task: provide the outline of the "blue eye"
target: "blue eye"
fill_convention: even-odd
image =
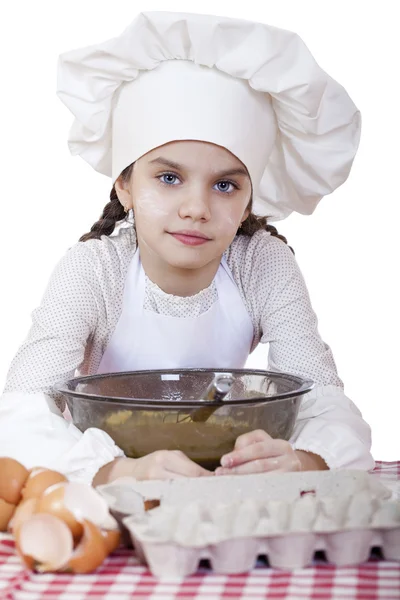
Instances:
[[[167,185],[177,185],[173,182],[179,178],[177,176],[171,173],[167,173],[160,175],[158,178],[161,182]],[[166,178],[166,180],[163,179]]]
[[[216,184],[217,187],[218,185],[218,191],[229,194],[233,192],[235,190],[234,189],[238,189],[238,186],[233,183],[234,182],[226,181],[221,181]],[[228,189],[231,185],[233,189]]]

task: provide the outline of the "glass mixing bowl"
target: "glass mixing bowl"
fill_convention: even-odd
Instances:
[[[128,457],[137,458],[158,450],[180,450],[194,461],[211,470],[219,466],[222,455],[231,451],[238,436],[256,429],[264,430],[273,437],[288,440],[293,431],[302,397],[313,388],[313,382],[290,374],[269,372],[261,370],[197,369],[157,370],[128,372],[77,377],[56,386],[57,392],[62,394],[66,401],[74,424],[82,431],[92,427],[99,428],[107,432]],[[205,405],[204,401],[199,400],[215,376],[220,373],[231,373],[234,378],[233,386],[224,400],[213,404],[216,409],[204,422],[192,421],[191,416],[195,409]]]

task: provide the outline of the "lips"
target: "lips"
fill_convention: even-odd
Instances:
[[[190,237],[199,238],[206,240],[206,241],[210,239],[204,234],[198,231],[194,230],[178,230],[180,231],[170,232],[173,235],[177,235]]]
[[[196,246],[204,244],[211,239],[200,232],[193,230],[180,230],[182,231],[170,232],[170,236],[171,235],[180,242],[186,245],[192,246]]]

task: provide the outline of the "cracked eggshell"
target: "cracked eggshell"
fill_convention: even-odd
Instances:
[[[70,511],[80,523],[87,519],[100,529],[111,530],[118,529],[117,521],[110,515],[108,505],[104,498],[93,488],[84,483],[74,482],[70,482],[65,485],[64,502],[65,507]]]
[[[62,482],[51,486],[45,490],[41,496],[37,500],[36,512],[50,514],[60,519],[66,523],[75,539],[81,537],[83,530],[82,524],[76,519],[74,515],[65,505],[65,490],[68,485],[68,482]]]
[[[27,568],[40,572],[52,572],[67,571],[79,574],[84,574],[92,572],[100,566],[111,551],[119,544],[118,532],[114,531],[108,532],[103,532],[88,520],[84,520],[82,524],[83,534],[74,550],[74,542],[71,530],[65,522],[51,514],[37,513],[22,523],[16,532],[15,539],[17,551]]]
[[[129,532],[123,522],[124,517],[131,512],[135,514],[144,515],[146,507],[143,496],[133,490],[128,489],[124,486],[122,489],[123,504],[114,510],[114,505],[120,498],[120,491],[119,482],[125,478],[121,478],[112,484],[106,484],[96,487],[96,490],[107,503],[110,512],[113,517],[115,517],[116,521],[119,526],[121,533],[122,544],[128,548],[132,548],[132,539]],[[106,486],[110,486],[109,489],[102,491]]]
[[[121,533],[119,529],[112,530],[101,530],[101,531],[107,551],[107,555],[112,553],[119,546],[121,542]]]
[[[21,499],[21,491],[28,477],[28,470],[20,463],[12,458],[0,457],[0,498],[9,504],[17,505]]]
[[[108,554],[105,538],[102,533],[94,524],[87,520],[83,520],[83,536],[68,562],[67,568],[73,572],[79,574],[85,574],[93,571],[101,565]]]
[[[5,532],[8,528],[10,520],[11,520],[16,508],[14,504],[11,504],[0,498],[0,532]]]
[[[41,572],[56,571],[63,568],[70,558],[73,551],[73,538],[70,530],[64,522],[52,515],[44,514],[36,514],[22,523],[16,534],[15,541],[17,551],[27,568]]]
[[[22,524],[31,517],[37,512],[37,508],[38,498],[31,498],[27,500],[23,500],[17,507],[9,524],[8,529],[14,536],[17,534],[18,530]]]
[[[41,496],[44,491],[54,484],[67,481],[67,478],[62,474],[52,470],[41,468],[36,468],[31,470],[22,490],[22,496],[24,500]]]
[[[130,514],[143,514],[145,511],[150,509],[150,502],[152,503],[156,501],[155,497],[146,496],[132,489],[124,484],[127,478],[120,478],[116,481],[108,484],[104,484],[96,487],[96,491],[105,499],[110,509],[117,514],[120,519]],[[130,482],[132,478],[128,478],[128,482]],[[156,499],[159,503],[160,498]]]
[[[107,503],[94,489],[86,484],[77,482],[64,482],[54,485],[47,489],[38,500],[37,512],[43,512],[56,516],[65,522],[69,527],[75,539],[80,537],[83,532],[83,523],[85,520],[90,521],[99,529],[112,530],[117,530],[118,525],[115,519],[110,515]]]

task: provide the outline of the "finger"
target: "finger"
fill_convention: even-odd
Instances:
[[[239,450],[251,444],[269,440],[274,439],[263,430],[255,430],[250,432],[243,434],[236,439],[235,446],[235,450]]]
[[[288,442],[281,440],[275,440],[271,438],[266,441],[257,442],[225,455],[221,459],[221,466],[231,468],[247,462],[259,459],[277,457],[288,452],[292,452],[291,446],[288,447]]]
[[[286,472],[295,470],[299,470],[296,466],[293,461],[286,460],[286,457],[280,456],[278,457],[266,458],[253,461],[230,468],[219,467],[215,472],[215,476],[232,475],[237,475],[252,474],[270,472]]]
[[[187,456],[182,453],[172,451],[166,459],[165,468],[168,471],[172,473],[178,474],[185,477],[190,477],[209,476],[213,474],[209,471],[208,471],[188,458]]]
[[[146,461],[150,464],[144,465],[141,470],[135,473],[136,478],[140,480],[148,480],[146,479],[155,480],[162,480],[180,478],[185,476],[177,472],[173,471],[169,471],[163,463],[158,459],[150,461]],[[146,459],[149,457],[143,457]]]
[[[177,472],[166,470],[168,469],[161,468],[158,470],[152,471],[150,476],[149,479],[162,480],[178,479],[185,478],[185,476]]]

